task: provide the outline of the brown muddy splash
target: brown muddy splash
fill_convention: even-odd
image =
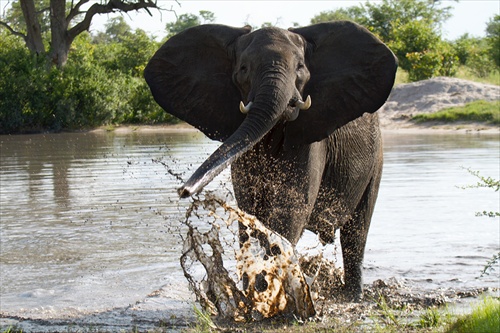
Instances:
[[[301,269],[298,255],[291,243],[276,233],[268,229],[254,217],[230,206],[225,202],[206,192],[204,199],[194,199],[187,211],[184,223],[188,228],[184,243],[183,253],[180,261],[185,275],[200,304],[210,313],[224,319],[232,319],[238,322],[263,319],[282,314],[292,314],[300,318],[305,319],[315,315],[314,307],[309,288]],[[236,266],[237,276],[235,280],[224,265],[225,250],[220,239],[220,228],[232,226],[236,221],[240,225],[238,239],[233,231],[234,241],[239,240],[240,244],[239,249],[230,248],[234,253],[237,262]],[[209,216],[213,217],[210,229],[205,232],[199,231],[194,225],[192,219],[197,220],[201,217],[197,210],[201,208],[209,211]],[[202,280],[197,279],[192,272],[192,267],[196,262],[201,263],[206,273]]]

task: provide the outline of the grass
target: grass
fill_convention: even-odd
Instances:
[[[371,311],[369,316],[371,322],[364,320],[355,322],[345,321],[340,318],[325,318],[320,322],[311,322],[301,323],[297,321],[285,322],[278,320],[269,322],[263,326],[258,323],[253,325],[245,324],[239,324],[223,330],[217,329],[210,316],[203,311],[195,307],[198,322],[181,331],[186,333],[201,332],[238,332],[247,333],[258,332],[269,333],[273,332],[282,333],[288,332],[293,333],[342,333],[365,332],[378,332],[382,333],[399,332],[426,333],[430,332],[457,333],[482,332],[498,332],[500,325],[500,298],[487,297],[472,306],[471,314],[461,315],[453,314],[449,309],[445,308],[430,307],[422,311],[411,311],[406,308],[397,308],[388,304],[383,297],[376,301],[377,307]],[[19,333],[24,332],[16,326],[1,329],[0,333]],[[83,331],[94,332],[91,328]],[[137,330],[123,332],[135,333]],[[160,328],[158,332],[164,332]]]
[[[485,332],[498,332],[500,329],[500,300],[490,297],[483,300],[478,306],[476,306],[471,314],[459,317],[448,329],[446,332],[453,333]]]
[[[480,83],[491,84],[496,85],[500,85],[500,71],[496,70],[491,71],[486,77],[480,77],[472,73],[470,69],[464,66],[461,66],[453,77],[460,79],[462,79]],[[395,85],[410,83],[408,74],[404,69],[398,68],[395,81]]]
[[[411,119],[418,123],[429,122],[431,121],[436,122],[480,122],[495,125],[500,124],[500,101],[486,102],[488,101],[479,100],[467,104],[461,107],[455,107],[444,109],[434,113],[428,114],[422,114],[416,115]]]
[[[327,333],[378,332],[382,333],[401,332],[426,333],[431,332],[456,333],[483,332],[497,332],[500,325],[500,299],[488,296],[478,303],[472,306],[472,313],[465,315],[455,315],[446,307],[431,307],[421,311],[412,311],[406,308],[396,308],[388,304],[382,296],[376,302],[377,306],[368,317],[370,321],[364,320],[355,322],[342,320],[342,318],[325,318],[320,322],[312,322],[300,323],[296,321],[289,322],[271,321],[266,324],[239,324],[231,328],[226,328],[221,331],[232,331],[248,333],[258,332],[269,333],[273,332],[280,333],[316,333],[320,332]],[[214,329],[213,323],[207,324],[203,315],[197,319],[205,322],[191,327],[183,332],[220,332],[221,330]]]

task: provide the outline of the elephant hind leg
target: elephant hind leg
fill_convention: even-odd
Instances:
[[[346,301],[360,301],[362,298],[363,287],[362,270],[362,266],[367,237],[376,199],[377,198],[380,176],[371,179],[353,215],[340,229],[340,237],[344,267],[344,279],[345,283],[344,290],[344,297]]]

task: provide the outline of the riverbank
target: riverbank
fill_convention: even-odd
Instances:
[[[407,133],[429,131],[436,133],[440,131],[448,133],[475,133],[496,134],[500,133],[500,126],[477,122],[455,122],[451,123],[433,122],[417,123],[411,120],[414,115],[434,113],[447,108],[461,106],[477,100],[492,101],[500,100],[500,86],[469,81],[461,79],[446,77],[439,77],[395,86],[387,101],[378,111],[382,132],[403,132]],[[114,126],[101,127],[92,131],[112,131],[119,133],[161,131],[196,131],[193,127],[186,123],[171,125],[144,125]]]
[[[434,122],[421,124],[417,124],[408,120],[394,120],[389,122],[385,122],[381,127],[382,134],[395,134],[400,133],[404,134],[431,133],[438,134],[436,133],[451,134],[455,133],[460,134],[495,134],[500,135],[500,127],[483,123],[475,122],[445,123]],[[140,133],[146,133],[157,132],[161,133],[176,132],[197,132],[198,130],[186,123],[171,125],[166,124],[154,125],[127,125],[108,127],[101,127],[88,131],[94,133],[113,132],[119,134],[127,134],[135,132]]]
[[[54,318],[38,319],[20,316],[0,315],[0,332],[5,333],[38,332],[137,332],[165,333],[232,332],[260,332],[315,333],[319,331],[327,333],[340,332],[348,333],[369,332],[456,332],[450,329],[462,316],[470,314],[485,298],[492,299],[498,308],[500,294],[499,289],[484,288],[452,289],[441,289],[430,291],[419,290],[405,281],[392,278],[387,280],[377,280],[369,285],[365,285],[364,300],[358,303],[346,303],[322,297],[315,304],[317,315],[304,322],[288,317],[279,317],[252,323],[232,323],[215,321],[200,310],[192,311],[198,306],[193,299],[190,304],[178,304],[175,310],[161,299],[172,293],[173,286],[152,292],[144,299],[130,305],[109,310],[61,316],[54,314]],[[168,315],[174,311],[177,315]]]

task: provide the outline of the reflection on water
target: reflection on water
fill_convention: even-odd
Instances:
[[[0,174],[1,236],[1,312],[9,314],[44,315],[102,310],[134,303],[159,288],[167,290],[166,299],[157,309],[191,307],[192,300],[178,263],[180,248],[178,222],[184,214],[185,200],[179,203],[175,189],[181,184],[169,172],[180,174],[185,180],[203,160],[216,148],[217,144],[194,132],[180,133],[148,132],[123,134],[98,132],[94,133],[1,136],[1,170]],[[424,288],[482,286],[498,286],[498,273],[477,280],[484,263],[499,249],[499,219],[474,216],[476,211],[488,210],[499,211],[498,194],[489,189],[461,189],[457,187],[476,183],[477,179],[466,172],[462,167],[480,171],[482,175],[499,179],[499,137],[494,135],[386,134],[384,173],[379,197],[370,232],[365,260],[366,282],[393,276],[421,284]],[[229,181],[227,169],[210,187],[217,188]],[[314,236],[307,234],[303,243],[314,241]]]

